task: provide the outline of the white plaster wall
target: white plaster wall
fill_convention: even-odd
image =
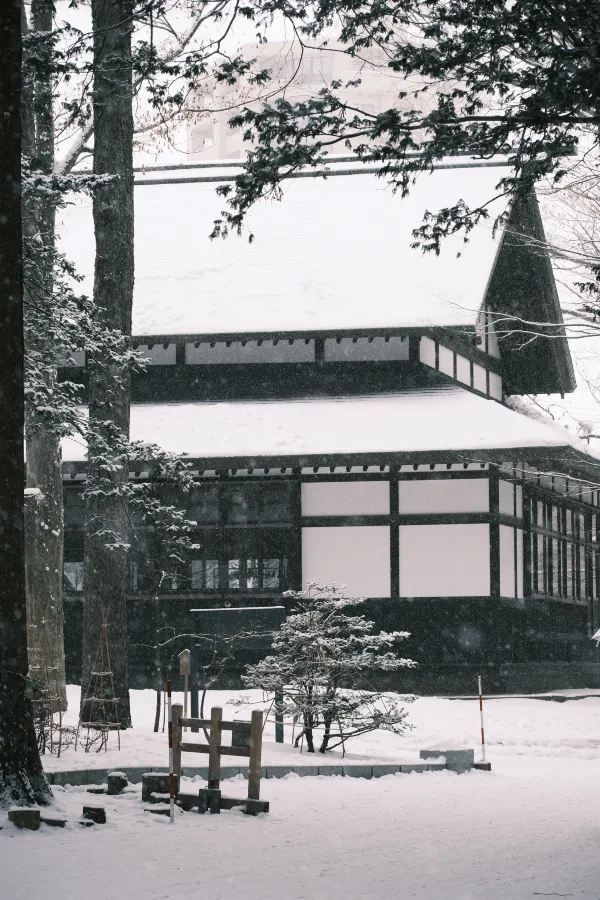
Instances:
[[[485,395],[487,392],[487,388],[486,369],[482,366],[474,362],[473,369],[473,387]]]
[[[435,342],[431,339],[425,336],[420,339],[419,357],[421,362],[435,369]]]
[[[483,596],[490,595],[490,575],[489,526],[485,524],[466,524],[462,525],[417,525],[401,526],[399,539],[400,553],[400,597]]]
[[[307,343],[302,339],[295,339],[291,343],[287,340],[280,340],[276,342],[269,340],[264,340],[259,343],[257,340],[239,341],[230,342],[229,347],[226,342],[217,342],[212,345],[208,342],[202,342],[197,347],[193,344],[186,344],[186,363],[207,365],[214,364],[244,364],[310,362],[314,361],[314,344],[312,340]]]
[[[440,344],[439,349],[439,371],[453,378],[454,376],[454,354],[452,350]]]
[[[377,360],[409,360],[409,341],[407,337],[393,336],[386,339],[385,337],[363,338],[354,339],[350,338],[336,339],[325,339],[325,357],[326,361]]]
[[[524,595],[523,580],[523,533],[522,529],[516,529],[516,581],[515,577],[515,530],[508,526],[500,525],[499,529],[500,557],[500,592],[502,597],[516,597],[522,599]]]
[[[523,536],[523,532],[521,529],[517,529],[517,597],[521,599],[524,598],[524,553],[523,549],[524,545]]]
[[[522,517],[523,513],[522,502],[522,486],[500,480],[499,483],[499,510],[501,514],[513,516]]]
[[[361,482],[330,482],[308,483],[302,484],[301,491],[302,515],[307,516],[338,515],[367,515],[388,514],[390,509],[389,500],[389,483],[385,481],[365,481]]]
[[[514,485],[515,484],[501,480],[499,482],[499,511],[503,514],[513,516],[514,514]]]
[[[499,530],[500,558],[500,593],[502,597],[516,597],[515,575],[514,568],[515,561],[514,546],[514,530],[508,526],[500,525]]]
[[[457,355],[457,380],[468,385],[471,385],[470,364],[470,360],[458,354]]]
[[[390,597],[390,534],[388,526],[308,527],[302,529],[302,573],[304,589],[312,581],[321,585],[342,584],[349,596],[380,597]]]
[[[478,479],[436,479],[405,481],[399,482],[399,514],[413,514],[479,512],[487,512],[489,508],[489,490],[487,477]]]
[[[176,344],[168,344],[166,347],[162,344],[156,344],[149,346],[141,343],[137,348],[149,365],[174,365],[176,361]]]
[[[490,397],[497,400],[502,401],[503,394],[502,385],[502,380],[500,376],[496,373],[490,371],[489,375],[490,387]]]
[[[488,347],[487,351],[489,355],[500,358],[500,352],[497,335],[491,317],[488,317],[487,326],[487,339]]]

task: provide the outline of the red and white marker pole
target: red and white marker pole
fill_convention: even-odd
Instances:
[[[479,699],[480,719],[481,742],[482,754],[482,762],[485,762],[485,736],[484,727],[483,704],[482,685],[482,681],[481,676],[478,676],[478,687]]]
[[[170,809],[170,822],[174,824],[174,804],[175,794],[174,771],[173,746],[173,731],[172,708],[171,682],[169,679],[166,684],[166,689],[168,708],[168,735],[169,757],[169,787]]]

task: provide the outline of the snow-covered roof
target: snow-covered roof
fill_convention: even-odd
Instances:
[[[327,398],[260,402],[139,404],[131,406],[131,439],[155,443],[172,452],[202,459],[210,459],[337,455],[524,448],[581,447],[580,443],[563,428],[538,421],[463,389],[451,386],[386,395],[335,399]],[[85,460],[85,446],[68,438],[64,443],[63,454],[65,461]]]
[[[333,165],[331,178],[303,177],[285,182],[283,200],[262,200],[248,215],[248,228],[255,236],[254,242],[236,235],[211,241],[209,235],[226,202],[216,195],[216,179],[232,177],[236,170],[227,168],[154,172],[139,176],[135,192],[135,246],[136,260],[133,334],[144,335],[298,332],[344,329],[473,325],[485,294],[500,239],[492,234],[492,221],[506,206],[506,197],[490,204],[490,219],[473,230],[466,246],[461,235],[447,239],[438,257],[411,248],[412,230],[421,224],[424,213],[455,204],[460,198],[470,206],[485,203],[497,194],[496,185],[507,169],[494,165],[455,165],[421,176],[405,200],[373,173],[346,174],[349,167]],[[86,278],[85,289],[91,291],[93,266],[92,200],[81,199],[61,214],[62,247]],[[201,177],[212,180],[180,183]]]

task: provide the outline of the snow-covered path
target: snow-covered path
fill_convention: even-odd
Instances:
[[[562,703],[512,699],[492,700],[486,706],[492,773],[475,772],[458,776],[447,772],[392,776],[371,780],[336,777],[291,777],[263,781],[262,796],[271,802],[271,814],[252,819],[235,810],[215,817],[178,813],[175,824],[144,811],[138,786],[119,798],[95,797],[81,788],[55,789],[55,810],[66,812],[70,821],[65,830],[43,826],[38,833],[18,832],[0,816],[0,900],[220,900],[522,900],[547,896],[600,899],[600,696]],[[376,734],[355,745],[354,758],[403,758],[433,744],[474,746],[478,727],[477,703],[424,697],[412,707],[416,730],[405,739]],[[123,752],[114,755],[120,766],[163,761],[164,736],[151,733],[151,691],[133,695],[138,727],[123,736]],[[84,829],[77,822],[83,803],[106,805],[108,825]],[[60,763],[63,768],[107,766],[111,754],[68,754]],[[241,796],[247,786],[234,780],[223,785],[228,794]],[[267,747],[267,752],[298,759],[293,749]],[[225,694],[210,699],[224,703]]]
[[[107,805],[108,825],[85,830],[73,822],[64,831],[46,828],[42,834],[5,830],[0,838],[2,900],[176,900],[181,897],[220,900],[405,900],[516,900],[544,896],[600,898],[600,780],[597,761],[544,759],[500,763],[495,773],[398,775],[376,780],[290,777],[265,783],[264,795],[271,801],[271,814],[252,819],[237,811],[214,817],[180,813],[173,827],[165,819],[143,812],[138,792],[115,798],[93,798],[80,788],[57,792],[56,806],[72,814],[80,813],[82,803],[99,800]],[[227,785],[229,791],[244,790],[234,782]]]

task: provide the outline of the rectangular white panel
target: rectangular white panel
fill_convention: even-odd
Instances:
[[[500,559],[500,593],[502,597],[514,598],[516,596],[515,569],[514,529],[500,524],[499,529]]]
[[[137,349],[143,357],[148,365],[174,365],[176,361],[176,346],[174,343],[165,345],[160,343],[152,345],[138,344]]]
[[[490,371],[489,375],[490,391],[490,397],[497,400],[502,401],[503,395],[502,384],[502,380],[500,376],[496,373]]]
[[[404,481],[399,482],[399,514],[459,513],[468,512],[487,512],[489,508],[489,494],[488,479],[484,477],[475,479],[436,479]]]
[[[517,540],[517,597],[521,599],[524,598],[524,567],[523,544],[523,532],[520,528],[516,530]]]
[[[423,336],[420,340],[419,357],[421,362],[435,369],[435,342],[430,338]]]
[[[385,481],[345,481],[341,482],[329,482],[305,483],[301,485],[302,516],[349,515],[367,515],[388,514],[390,509],[389,500],[389,483]]]
[[[486,328],[487,332],[487,350],[488,354],[497,358],[500,358],[500,352],[498,340],[494,326],[490,316],[488,319]]]
[[[457,354],[456,361],[457,359],[457,380],[463,383],[471,385],[470,360]]]
[[[314,362],[314,340],[307,341],[302,338],[292,340],[260,340],[236,341],[202,342],[197,345],[190,343],[186,344],[185,356],[187,364],[203,365],[281,363]]]
[[[473,387],[480,392],[487,395],[487,384],[486,369],[482,366],[474,362],[473,367]]]
[[[515,512],[515,503],[514,490],[515,486],[513,483],[500,480],[499,483],[499,509],[500,513],[505,515],[514,516]]]
[[[453,378],[454,376],[454,352],[448,348],[442,345],[439,345],[439,371]]]
[[[302,576],[304,589],[311,581],[323,586],[335,584],[343,587],[348,595],[375,598],[390,597],[390,532],[388,526],[352,526],[348,527],[308,527],[302,529]]]
[[[400,557],[400,597],[488,596],[490,591],[490,567],[489,526],[485,524],[467,524],[463,525],[415,525],[401,526],[399,539]]]
[[[389,337],[325,339],[325,360],[330,361],[348,361],[357,360],[362,361],[409,360],[409,341],[408,337],[393,336]]]

